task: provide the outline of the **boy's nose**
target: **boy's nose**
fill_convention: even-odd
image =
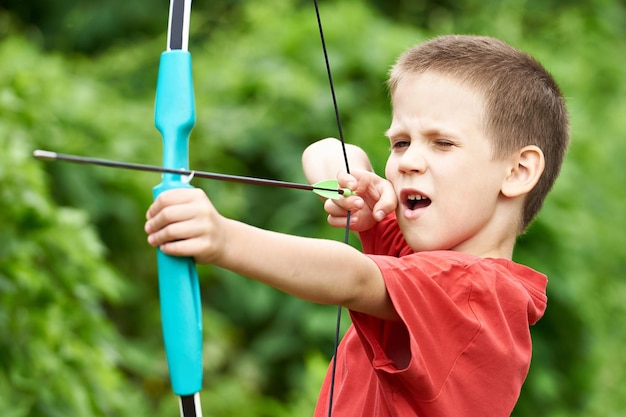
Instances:
[[[423,150],[414,142],[412,142],[405,151],[400,159],[398,167],[400,171],[404,173],[415,172],[423,173],[426,169],[427,166]]]

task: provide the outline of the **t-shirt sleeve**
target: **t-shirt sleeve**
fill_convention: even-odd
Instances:
[[[382,256],[371,256],[383,273],[389,295],[401,320],[397,322],[390,322],[357,312],[350,312],[354,325],[381,384],[391,390],[406,389],[418,394],[422,402],[436,397],[459,358],[477,335],[480,325],[470,303],[472,284],[464,265],[429,253],[417,253],[401,258]]]

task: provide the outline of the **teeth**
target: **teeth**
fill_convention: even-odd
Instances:
[[[426,198],[421,195],[417,194],[414,195],[408,195],[407,198],[410,201],[419,201]]]

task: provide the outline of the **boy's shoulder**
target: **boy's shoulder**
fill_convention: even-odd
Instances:
[[[472,309],[492,311],[522,306],[527,310],[529,323],[533,324],[542,316],[547,304],[546,288],[547,284],[547,276],[530,268],[507,259],[497,258],[483,258],[461,252],[447,250],[418,252],[398,258],[386,256],[374,256],[373,260],[377,263],[384,277],[386,288],[392,299],[405,296],[412,300],[416,294],[429,295],[425,298],[431,301],[440,296],[456,305],[473,305]]]
[[[510,276],[525,280],[543,282],[548,280],[545,275],[527,266],[508,259],[500,258],[485,258],[463,252],[450,250],[434,250],[417,252],[401,257],[398,260],[403,263],[412,263],[424,270],[429,270],[445,274],[457,270],[462,271],[469,276]]]

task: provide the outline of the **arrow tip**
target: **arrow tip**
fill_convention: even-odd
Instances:
[[[49,151],[41,150],[35,150],[33,153],[33,157],[38,158],[36,159],[56,160],[57,158],[57,153]]]

